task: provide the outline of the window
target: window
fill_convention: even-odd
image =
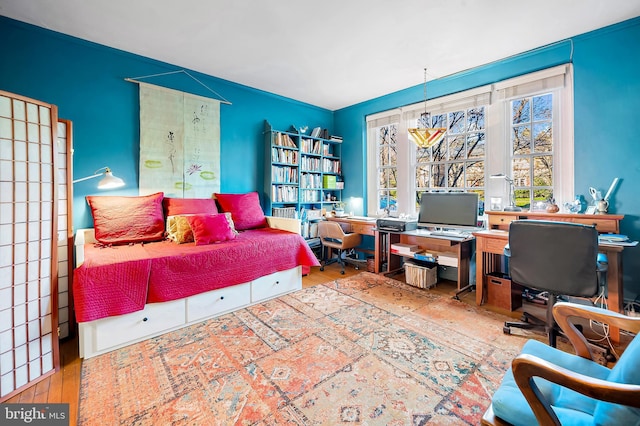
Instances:
[[[511,108],[511,125],[512,171],[515,189],[516,205],[527,209],[536,201],[543,201],[553,196],[553,94],[544,94],[543,95],[533,96],[515,99],[510,102]]]
[[[383,207],[393,202],[396,213],[416,215],[420,193],[427,191],[476,191],[482,200],[498,197],[507,205],[509,197],[509,184],[503,179],[487,179],[491,174],[505,174],[514,180],[516,192],[516,204],[527,209],[535,203],[553,196],[559,205],[573,200],[573,136],[572,65],[563,65],[428,101],[426,107],[424,102],[367,117],[368,130],[368,164],[377,166],[368,168],[368,214],[374,214]],[[410,140],[407,128],[426,126],[448,128],[445,138],[439,143],[428,149],[419,148]],[[382,150],[392,146],[395,157],[393,162]],[[425,108],[428,113],[426,124],[421,122]],[[392,126],[393,130],[381,130],[385,126]]]
[[[383,210],[390,213],[397,211],[397,191],[398,181],[397,176],[398,172],[397,151],[397,135],[398,131],[396,123],[377,128],[378,137],[376,143],[378,153],[377,172],[379,178],[377,196],[379,210]]]
[[[398,144],[400,114],[396,111],[392,111],[374,116],[367,117],[368,137],[368,164],[376,166],[368,167],[368,188],[369,188],[367,209],[370,214],[376,214],[383,211],[389,214],[396,214],[398,210],[398,182],[402,181],[400,177]]]
[[[485,107],[481,106],[462,110],[454,111],[429,117],[427,124],[431,127],[443,127],[448,130],[443,140],[430,148],[415,147],[416,153],[416,189],[415,193],[416,209],[419,204],[420,194],[425,191],[441,190],[454,191],[477,191],[482,199],[484,195],[485,125]],[[419,127],[425,127],[424,123],[419,123]]]

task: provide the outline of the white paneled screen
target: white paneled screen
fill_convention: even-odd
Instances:
[[[57,161],[56,138],[57,110],[54,106],[0,91],[0,402],[54,372],[59,366],[57,319],[58,314],[57,297],[58,270],[57,259]]]

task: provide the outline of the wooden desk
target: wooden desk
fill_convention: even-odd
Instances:
[[[508,227],[512,221],[520,219],[527,219],[561,221],[595,225],[600,233],[619,233],[619,222],[624,216],[618,215],[553,214],[549,213],[511,212],[487,212],[489,229],[473,233],[476,239],[476,304],[480,305],[486,301],[486,275],[498,270],[505,247],[508,242]],[[623,280],[622,265],[622,246],[602,244],[598,247],[608,258],[607,284],[608,288],[607,304],[609,309],[624,314]],[[619,342],[619,330],[611,330],[612,341]]]
[[[457,260],[457,277],[458,293],[468,290],[470,287],[469,277],[470,271],[470,260],[473,253],[473,238],[469,238],[461,241],[442,237],[431,237],[427,235],[422,235],[419,230],[401,232],[383,231],[375,229],[375,273],[391,272],[401,267],[402,255],[391,253],[391,244],[398,243],[414,244],[419,246],[423,250],[431,252],[436,255],[441,254],[453,254]],[[387,271],[382,271],[382,264],[385,260],[387,264]]]
[[[331,217],[326,220],[332,221],[339,222],[343,228],[345,232],[349,232],[358,233],[364,235],[375,236],[376,219],[374,218],[369,219],[355,218],[351,218],[347,216],[345,217]]]

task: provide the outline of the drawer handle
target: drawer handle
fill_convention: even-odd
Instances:
[[[224,300],[224,296],[220,296],[220,300]]]
[[[277,281],[273,284],[275,285],[279,285],[280,283],[281,282]]]
[[[500,285],[502,285],[502,282],[498,280],[492,279],[489,281],[493,284]]]
[[[147,316],[146,318],[145,316],[143,319],[143,322],[147,322],[148,320]]]

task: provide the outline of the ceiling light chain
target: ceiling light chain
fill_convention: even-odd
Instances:
[[[408,129],[409,134],[416,145],[421,148],[428,148],[440,142],[443,138],[446,132],[446,128],[430,128],[428,119],[429,115],[427,111],[427,69],[425,66],[424,71],[424,87],[423,91],[424,95],[424,113],[421,114],[420,121],[424,123],[425,128],[412,128]]]

